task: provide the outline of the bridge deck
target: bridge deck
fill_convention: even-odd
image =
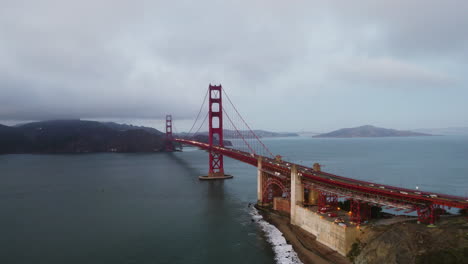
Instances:
[[[262,157],[263,162],[262,167],[266,169],[282,172],[283,175],[290,176],[292,164],[298,167],[298,172],[304,181],[327,186],[331,188],[346,190],[363,194],[378,196],[413,204],[433,204],[458,208],[468,208],[468,202],[467,198],[431,192],[419,191],[370,182],[353,179],[328,173],[321,171],[316,171],[311,168],[285,161],[279,162],[273,159],[234,149],[217,146],[210,147],[209,144],[187,139],[173,139],[177,142],[198,147],[204,150],[216,152],[226,156],[257,167],[258,158]]]

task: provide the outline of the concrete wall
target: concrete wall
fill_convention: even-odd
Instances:
[[[317,241],[345,256],[351,248],[351,246],[355,241],[359,234],[359,230],[355,227],[343,227],[335,224],[329,220],[321,217],[322,216],[303,207],[304,201],[302,180],[298,173],[295,164],[291,170],[291,224],[298,226],[317,237]]]
[[[329,220],[321,217],[321,215],[311,211],[301,206],[296,206],[296,215],[294,225],[298,226],[317,237],[317,241],[345,256],[351,248],[351,245],[354,243],[360,232],[355,226],[343,227],[335,224]]]
[[[257,169],[257,203],[260,204],[263,202],[263,192],[262,188],[263,184],[263,172],[261,171],[262,167],[262,158],[260,157],[258,158]]]
[[[304,194],[304,188],[303,188],[301,179],[298,175],[297,169],[296,165],[293,165],[291,169],[291,196],[290,194],[291,200],[291,211],[290,213],[291,223],[295,223],[296,212],[295,208],[297,205],[301,205],[303,204]]]
[[[291,210],[290,202],[289,198],[274,197],[273,200],[273,209],[279,211],[284,212],[288,214],[290,214],[290,208]]]
[[[360,232],[355,226],[345,227],[337,225],[318,214],[303,207],[304,203],[304,189],[301,178],[298,173],[295,164],[291,169],[291,198],[290,202],[286,199],[279,197],[274,197],[273,204],[274,210],[282,211],[290,214],[291,224],[298,226],[317,237],[317,241],[345,256],[351,248],[351,246],[356,240]],[[263,173],[261,170],[262,162],[260,158],[258,161],[258,169],[257,182],[258,186],[257,191],[257,198],[260,205],[263,199],[262,194],[262,181],[264,180]],[[311,192],[307,198],[308,202],[312,204],[315,204],[318,197],[318,192]]]

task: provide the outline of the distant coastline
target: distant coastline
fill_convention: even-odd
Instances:
[[[288,132],[276,132],[261,130],[253,130],[253,131],[257,137],[261,138],[282,137],[298,137],[299,135],[298,133]],[[250,130],[242,130],[238,131],[234,130],[223,129],[223,137],[226,139],[230,139],[239,138],[240,134],[244,137],[248,137],[249,138],[253,136]],[[201,135],[207,136],[209,132],[200,132],[196,134],[196,136]],[[189,134],[187,133],[179,133],[178,135],[182,137],[189,136]]]
[[[164,133],[154,128],[141,126],[136,126],[111,122],[100,122],[75,119],[73,120],[54,120],[34,122],[11,126],[0,125],[0,154],[23,154],[27,153],[42,154],[65,153],[88,153],[111,152],[123,153],[146,152],[160,152],[165,151],[166,138]],[[242,131],[224,130],[224,145],[228,147],[232,146],[231,138],[239,138],[239,133],[245,137],[253,137],[251,131]],[[295,133],[282,133],[259,130],[255,130],[255,135],[261,138],[266,137],[292,137],[299,135]],[[175,136],[182,138],[190,137],[200,142],[208,143],[208,132],[201,132],[194,135],[186,133],[180,133]]]
[[[377,127],[369,125],[362,126],[351,128],[345,128],[326,133],[321,134],[312,136],[312,137],[317,138],[354,138],[375,137],[398,137],[421,136],[434,136],[430,134],[417,132],[400,130],[390,129]]]

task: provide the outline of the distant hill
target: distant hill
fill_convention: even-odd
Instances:
[[[53,120],[49,121],[34,122],[11,127],[0,125],[0,154],[11,153],[78,153],[101,152],[151,152],[163,150],[164,144],[164,140],[163,133],[155,129],[129,126],[112,123],[103,123],[94,121],[72,120]]]
[[[310,137],[315,136],[320,134],[322,133],[307,131],[301,131],[297,133],[299,136],[306,137]]]
[[[345,128],[330,132],[314,136],[312,137],[323,138],[343,138],[366,137],[397,137],[418,136],[432,136],[429,134],[421,133],[409,131],[404,131],[392,129],[381,128],[369,125],[362,126],[353,128]]]
[[[286,132],[274,132],[262,130],[253,130],[256,135],[260,137],[296,137],[300,135],[296,133]]]
[[[14,130],[14,128],[0,124],[0,131],[10,130]]]
[[[436,128],[420,129],[416,129],[412,131],[423,133],[426,133],[436,135],[468,135],[468,127],[449,127],[447,128]]]
[[[141,126],[137,126],[126,124],[120,124],[113,122],[103,122],[102,124],[106,125],[106,126],[115,130],[123,131],[134,130],[143,130],[153,134],[159,135],[163,135],[164,133],[154,128]]]
[[[207,134],[196,134],[193,138],[193,140],[208,144],[209,142],[209,138]],[[223,140],[223,145],[227,147],[233,146],[232,142],[228,140]],[[215,138],[213,141],[213,144],[217,145],[219,144],[219,140]]]
[[[295,137],[300,135],[296,133],[280,132],[274,132],[262,130],[253,130],[253,131],[257,137],[261,138],[270,137]],[[253,138],[254,136],[250,131],[246,130],[242,130],[238,132],[234,130],[230,130],[224,129],[223,131],[223,135],[225,139],[228,139],[239,138],[239,132],[243,137],[248,138]],[[196,134],[198,135],[208,135],[208,132],[200,132]],[[179,133],[179,135],[183,137],[189,135],[186,133]]]

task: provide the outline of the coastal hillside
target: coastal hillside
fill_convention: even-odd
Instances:
[[[15,153],[78,153],[101,152],[147,152],[162,151],[164,144],[164,140],[163,133],[155,129],[136,127],[111,123],[103,123],[94,121],[72,120],[54,120],[48,121],[34,122],[11,127],[0,125],[0,154]]]
[[[317,135],[312,137],[321,138],[344,138],[367,137],[397,137],[418,136],[432,136],[429,134],[422,133],[410,131],[406,131],[391,129],[381,128],[369,125],[362,126],[353,128],[345,128],[337,130],[327,133]]]
[[[262,130],[254,130],[254,132],[257,136],[262,137],[296,137],[300,135],[296,133],[286,132],[274,132]]]
[[[154,128],[142,126],[136,126],[129,124],[121,124],[113,122],[104,122],[101,124],[103,124],[110,128],[114,130],[122,131],[135,130],[143,130],[152,134],[159,135],[163,135],[164,133]]]

